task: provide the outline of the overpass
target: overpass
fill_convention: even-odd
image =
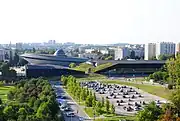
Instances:
[[[96,71],[96,73],[97,73],[109,76],[109,77],[114,76],[122,76],[124,77],[129,76],[133,77],[131,76],[146,76],[153,73],[153,72],[157,71],[161,69],[165,63],[165,61],[153,60],[122,60],[118,61],[112,60],[110,61],[96,61],[97,65],[109,62],[112,63],[112,66],[110,66],[101,70]]]

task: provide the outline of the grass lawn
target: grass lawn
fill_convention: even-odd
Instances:
[[[125,85],[132,86],[140,89],[151,94],[156,95],[163,98],[168,99],[169,99],[170,94],[171,96],[172,91],[165,88],[161,86],[148,85],[138,84],[126,82],[121,81],[117,80],[104,80],[101,82],[107,83],[111,83]]]
[[[8,91],[14,87],[12,86],[0,86],[0,98],[4,101],[8,100],[7,99],[7,93],[10,92]]]
[[[106,117],[103,119],[99,119],[101,118],[94,120],[97,121],[119,121],[121,119],[125,119],[127,121],[135,121],[136,117],[134,116],[108,116],[110,117]]]
[[[91,71],[94,72],[95,72],[102,69],[112,66],[112,63],[107,63],[101,64],[96,67],[93,66],[93,65],[85,63],[82,63],[78,66],[77,66],[74,68],[73,69],[85,72],[86,71],[90,68],[91,68]]]
[[[88,77],[82,78],[77,78],[78,81],[85,81],[98,80],[102,80],[107,79],[107,77],[103,75],[92,73],[93,74],[89,74]]]
[[[92,107],[86,107],[85,109],[84,107],[84,111],[88,114],[89,117],[93,117],[94,116],[93,109]]]
[[[72,68],[79,71],[83,71],[83,72],[87,71],[88,67],[89,68],[93,69],[94,67],[92,65],[84,63],[82,63],[78,66],[77,66],[74,68]]]

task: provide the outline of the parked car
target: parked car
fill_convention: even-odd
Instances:
[[[74,117],[76,115],[72,112],[69,112],[65,114],[67,115],[65,116],[70,117]]]
[[[83,117],[79,117],[79,121],[84,121],[85,119]]]
[[[66,107],[64,110],[65,111],[70,111],[72,109],[70,107]]]

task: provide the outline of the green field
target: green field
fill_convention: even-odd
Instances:
[[[12,86],[0,86],[0,98],[4,101],[8,100],[7,99],[7,93],[10,92],[8,91],[14,87]]]
[[[96,121],[119,121],[121,119],[125,119],[127,121],[135,121],[136,119],[136,117],[134,116],[108,116],[110,117],[106,117],[103,119],[100,118],[95,120]]]
[[[134,116],[120,116],[112,114],[104,114],[106,113],[103,114],[104,118],[100,118],[99,116],[101,115],[95,113],[95,117],[96,116],[95,118],[97,118],[95,121],[119,121],[121,119],[126,119],[128,121],[134,121],[136,117]],[[84,108],[85,112],[87,113],[89,117],[94,118],[94,113],[93,108],[91,107],[86,108],[88,107]]]
[[[89,117],[93,117],[94,115],[94,113],[92,112],[94,112],[92,107],[87,107],[83,109],[85,110],[84,111],[87,113]]]
[[[78,81],[85,81],[98,80],[103,80],[108,78],[106,76],[94,73],[91,74],[89,74],[88,77],[82,78],[77,78]]]
[[[80,64],[79,66],[77,66],[74,68],[73,69],[80,71],[86,72],[90,67],[91,69],[92,70],[90,71],[95,72],[102,69],[112,66],[112,63],[107,63],[101,64],[96,67],[93,66],[93,65],[85,63]]]
[[[169,99],[170,96],[172,92],[172,90],[170,90],[161,86],[147,85],[143,84],[139,84],[127,82],[125,82],[117,80],[104,80],[101,82],[108,83],[119,84],[123,85],[132,86],[140,89],[151,94],[156,95],[163,98],[168,99]]]

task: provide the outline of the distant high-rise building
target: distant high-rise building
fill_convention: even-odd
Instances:
[[[0,61],[4,61],[5,54],[4,49],[0,49]]]
[[[16,49],[18,50],[22,50],[22,43],[16,43]]]
[[[113,49],[108,49],[108,55],[112,56],[114,61],[115,57],[114,59],[115,56],[115,50]]]
[[[0,61],[9,61],[10,60],[12,56],[11,57],[12,53],[11,55],[11,50],[9,49],[0,49]]]
[[[149,43],[145,45],[145,58],[144,56],[145,60],[149,60],[156,56],[156,44],[154,43]]]
[[[180,43],[177,43],[176,50],[177,53],[180,53]]]
[[[117,60],[121,60],[125,58],[125,57],[129,57],[130,53],[129,49],[126,47],[124,47],[122,48],[119,47],[115,49],[115,55],[114,59]]]
[[[48,44],[56,44],[56,41],[54,40],[50,40],[49,39]]]
[[[171,42],[159,42],[161,43],[157,43],[156,46],[156,58],[158,58],[160,54],[161,55],[167,54],[168,55],[175,54],[175,45],[176,47],[175,43]]]

